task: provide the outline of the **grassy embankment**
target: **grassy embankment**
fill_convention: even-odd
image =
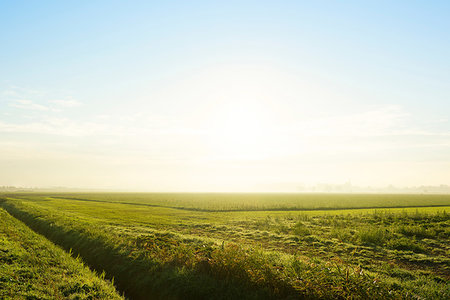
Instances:
[[[366,208],[381,206],[378,198],[350,199],[358,210],[329,210],[338,208],[329,204],[335,201],[347,209],[352,202],[342,204],[334,195],[326,203],[326,195],[321,195],[322,203],[317,199],[309,203],[322,208],[328,202],[328,210],[320,211],[307,207],[307,211],[280,210],[281,206],[294,199],[281,197],[280,204],[270,207],[275,201],[267,198],[258,203],[253,195],[239,195],[241,206],[236,206],[238,195],[228,195],[217,203],[217,194],[208,202],[206,194],[191,203],[188,198],[194,195],[159,195],[155,198],[147,194],[31,195],[11,195],[4,206],[35,229],[67,248],[72,248],[90,264],[116,278],[119,288],[134,298],[284,298],[310,297],[315,298],[428,298],[445,299],[449,297],[449,255],[450,219],[443,206],[450,204],[447,197],[434,197],[396,196],[385,204],[397,207],[409,203],[430,208],[404,208],[374,211]],[[305,208],[306,202],[299,201],[295,206]],[[251,208],[244,212],[242,205]]]
[[[67,253],[27,227],[21,222],[15,219],[4,210],[0,208],[0,299],[123,299],[115,290],[112,284],[98,277],[93,273],[78,259],[73,258]]]

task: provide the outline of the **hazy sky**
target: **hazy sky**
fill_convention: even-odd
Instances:
[[[352,184],[378,186],[392,184],[400,186],[450,184],[450,1],[243,1],[108,1],[0,1],[0,185],[43,186],[132,189],[154,191],[294,191],[299,184],[342,183],[350,180]]]

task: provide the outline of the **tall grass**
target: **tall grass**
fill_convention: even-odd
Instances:
[[[360,230],[358,235],[361,242],[366,244],[373,245],[381,246],[382,245],[390,238],[390,234],[388,230],[383,228],[371,227]]]

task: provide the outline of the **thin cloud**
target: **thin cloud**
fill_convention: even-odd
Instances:
[[[10,122],[0,121],[0,132],[42,134],[62,136],[94,136],[133,137],[142,140],[142,137],[157,136],[180,136],[197,135],[200,131],[190,128],[178,123],[174,120],[159,116],[155,116],[143,115],[134,119],[120,118],[120,116],[98,116],[88,120],[82,121],[64,117],[57,117],[54,115],[46,115],[38,118],[31,122]],[[39,107],[42,111],[48,111],[48,107],[43,108]]]
[[[410,114],[397,106],[388,106],[355,113],[344,113],[336,115],[331,115],[312,120],[308,120],[300,122],[293,129],[303,136],[322,137],[332,136],[337,137],[367,137],[391,135],[394,129],[400,130],[406,127]]]
[[[4,89],[0,89],[0,99],[5,101],[11,107],[24,110],[42,112],[59,112],[63,110],[81,106],[82,103],[68,95],[56,96],[61,94],[63,92],[57,90],[49,91],[38,90],[14,86],[10,86]],[[48,100],[53,99],[55,100]]]
[[[20,95],[17,91],[10,89],[8,90],[2,91],[1,95],[5,97],[16,97],[20,96]]]
[[[18,99],[20,100],[15,100],[8,104],[12,107],[20,109],[36,111],[42,111],[40,112],[47,111],[57,111],[56,109],[48,106],[33,102],[34,101],[23,99]]]
[[[81,102],[78,101],[74,99],[67,99],[65,100],[53,100],[49,101],[49,102],[58,106],[58,107],[65,108],[72,108],[76,107],[81,106]]]

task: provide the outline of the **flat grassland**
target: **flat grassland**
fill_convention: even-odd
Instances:
[[[100,272],[104,270],[107,277],[114,277],[118,289],[131,299],[296,299],[300,298],[423,299],[450,299],[450,195],[379,195],[331,194],[155,194],[133,193],[14,193],[0,195],[1,206],[35,230],[66,249],[71,249],[92,267]]]

